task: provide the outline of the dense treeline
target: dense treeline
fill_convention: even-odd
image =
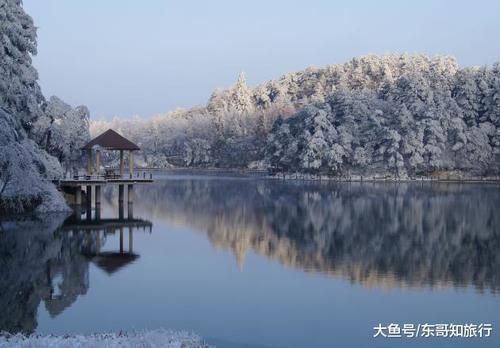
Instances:
[[[258,167],[294,172],[323,173],[331,175],[359,174],[366,175],[381,173],[402,176],[454,170],[479,175],[498,173],[500,146],[500,66],[497,62],[492,67],[460,68],[453,58],[440,56],[432,58],[421,55],[387,55],[356,58],[345,64],[333,65],[320,69],[310,68],[303,71],[284,75],[281,79],[267,82],[253,89],[249,89],[242,74],[233,88],[215,91],[206,106],[176,111],[147,120],[135,119],[93,123],[91,131],[96,134],[108,127],[115,128],[138,143],[143,149],[144,164],[155,166]]]

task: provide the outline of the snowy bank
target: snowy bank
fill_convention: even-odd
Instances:
[[[36,335],[28,336],[20,335],[0,334],[0,348],[13,347],[28,347],[32,348],[61,347],[154,347],[179,348],[207,348],[212,346],[204,343],[200,337],[196,335],[183,332],[176,332],[165,330],[153,330],[128,333],[94,334],[90,335],[58,336],[51,335],[47,336]]]

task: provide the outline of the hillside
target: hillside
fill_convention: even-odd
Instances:
[[[206,106],[172,112],[147,120],[137,118],[130,120],[115,119],[110,122],[94,122],[91,126],[91,133],[98,133],[110,127],[118,130],[139,144],[143,149],[143,163],[151,166],[252,167],[271,168],[278,171],[291,172],[324,173],[332,176],[386,174],[402,177],[418,174],[427,175],[442,171],[455,171],[475,175],[498,174],[500,166],[500,65],[496,63],[490,67],[460,67],[453,57],[393,54],[382,56],[372,55],[353,59],[346,63],[291,73],[253,88],[248,87],[242,73],[234,87],[215,91]]]

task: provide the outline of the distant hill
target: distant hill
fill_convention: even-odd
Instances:
[[[143,147],[143,164],[155,166],[250,167],[271,168],[277,171],[290,172],[323,173],[334,176],[353,175],[387,175],[403,177],[419,174],[427,175],[445,172],[453,172],[477,175],[499,174],[500,167],[500,63],[482,67],[460,67],[454,58],[445,56],[428,57],[424,55],[391,54],[382,56],[372,55],[353,59],[346,63],[291,73],[253,88],[248,87],[242,73],[233,87],[214,91],[206,106],[171,112],[146,121],[139,118],[128,120],[115,119],[110,122],[93,122],[90,132],[97,133],[109,127],[116,129]]]

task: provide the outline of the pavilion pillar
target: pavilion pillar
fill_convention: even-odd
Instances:
[[[123,150],[120,150],[120,177],[122,177],[124,173],[123,174],[124,170],[124,155]]]
[[[99,175],[100,171],[100,150],[97,150],[96,153],[96,175]]]
[[[87,152],[87,175],[92,175],[92,149],[88,149]]]
[[[134,168],[134,164],[133,151],[131,150],[129,150],[129,170],[130,178],[133,178]]]

